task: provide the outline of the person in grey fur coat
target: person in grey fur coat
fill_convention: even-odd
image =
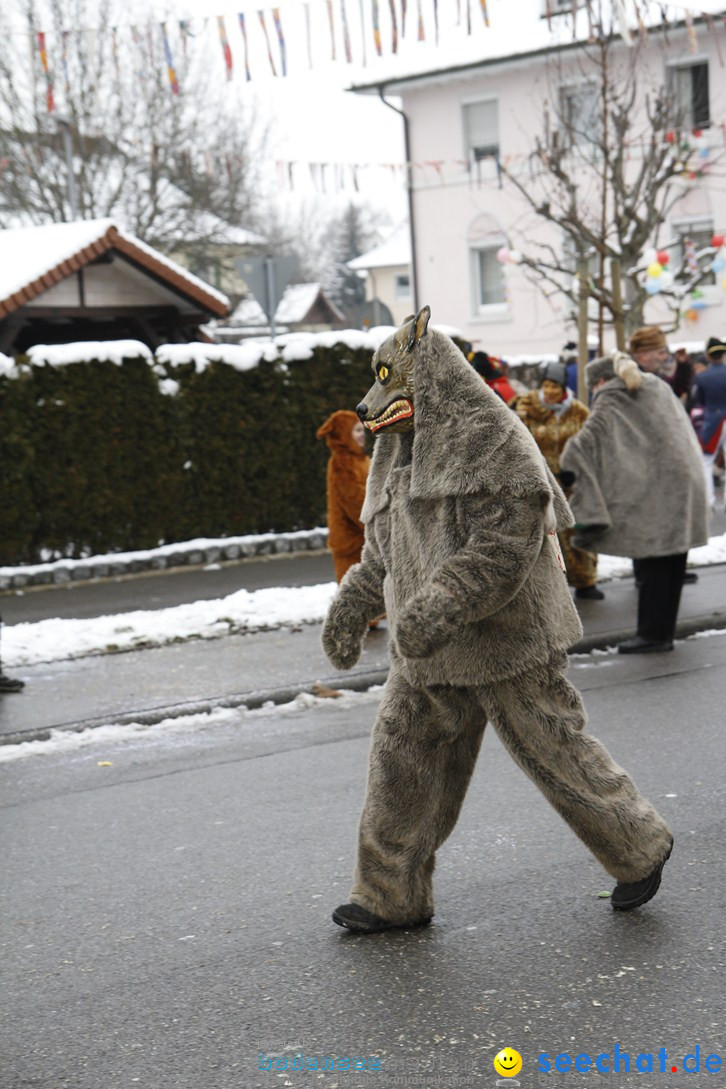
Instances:
[[[322,643],[333,666],[347,670],[357,662],[369,620],[386,611],[391,632],[390,670],[372,736],[366,797],[360,823],[357,865],[349,903],[337,907],[332,919],[341,926],[364,932],[428,924],[434,912],[432,878],[436,852],[456,823],[482,740],[485,723],[490,721],[509,753],[616,880],[611,904],[622,911],[642,905],[656,893],[673,841],[666,824],[599,742],[584,731],[586,718],[580,695],[566,680],[567,650],[582,634],[557,546],[557,531],[573,524],[569,507],[528,430],[480,380],[448,336],[428,328],[430,309],[426,306],[383,343],[373,358],[374,385],[356,411],[377,438],[362,516],[367,531],[361,561],[346,573],[324,623]]]
[[[573,539],[575,546],[602,553],[630,557],[637,561],[639,592],[636,636],[619,644],[620,653],[652,653],[672,650],[688,550],[708,542],[708,509],[699,445],[690,421],[667,384],[654,374],[642,372],[634,360],[620,351],[587,364],[585,373],[588,386],[595,391],[591,412],[582,429],[566,443],[561,458],[561,471],[573,475],[570,502],[577,523]]]

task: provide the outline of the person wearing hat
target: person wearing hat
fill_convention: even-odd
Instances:
[[[703,411],[700,433],[700,439],[706,482],[707,500],[711,508],[715,508],[715,495],[713,474],[714,466],[719,451],[726,449],[726,365],[724,361],[726,354],[726,338],[710,337],[706,346],[707,368],[695,377],[692,393],[694,407],[701,407]]]
[[[666,339],[660,328],[656,326],[644,326],[635,330],[630,337],[629,343],[630,355],[642,372],[654,374],[661,378],[673,388],[671,380],[663,373],[669,358],[669,351]],[[698,581],[698,573],[687,570],[684,574],[684,583],[694,583]],[[636,584],[640,583],[639,561],[635,558],[633,564]]]
[[[561,362],[551,362],[545,366],[538,389],[529,391],[517,400],[516,412],[533,437],[555,477],[559,479],[561,454],[567,441],[582,428],[589,414],[588,408],[574,397],[567,385],[567,366]],[[597,571],[597,557],[595,553],[572,546],[572,529],[567,529],[558,534],[565,565],[568,583],[575,588],[575,597],[579,599],[602,600],[605,595],[596,585]]]
[[[590,414],[582,429],[567,442],[561,458],[562,471],[571,475],[573,485],[570,502],[576,522],[573,544],[600,553],[630,557],[638,561],[639,589],[636,636],[619,644],[618,651],[624,654],[672,651],[688,550],[708,542],[708,510],[698,442],[686,413],[665,383],[641,367],[620,350],[587,364],[585,380],[594,394]]]
[[[518,395],[509,382],[503,368],[498,360],[492,359],[485,351],[476,351],[470,361],[473,367],[486,383],[509,407],[513,407]]]

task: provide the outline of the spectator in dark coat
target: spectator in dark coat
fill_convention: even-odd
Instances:
[[[723,360],[726,355],[726,338],[711,337],[706,345],[706,356],[709,364],[706,370],[696,376],[693,386],[693,396],[694,406],[701,406],[703,410],[700,433],[700,438],[706,482],[707,500],[711,508],[715,508],[715,497],[713,475],[714,463],[720,450],[724,449],[726,441],[726,365]]]

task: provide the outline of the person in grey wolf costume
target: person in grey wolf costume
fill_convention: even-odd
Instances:
[[[477,375],[448,336],[428,328],[430,309],[425,307],[383,343],[373,358],[374,385],[356,411],[377,438],[362,516],[367,534],[360,563],[347,572],[329,609],[322,635],[323,648],[334,667],[349,670],[358,660],[369,620],[386,611],[391,632],[390,671],[372,735],[366,796],[359,829],[358,857],[350,899],[333,913],[335,923],[363,933],[429,924],[434,911],[432,881],[436,851],[455,827],[488,720],[511,755],[616,881],[612,907],[627,911],[654,896],[673,842],[667,825],[599,742],[584,731],[586,718],[580,695],[566,680],[567,650],[582,634],[557,547],[556,531],[573,525],[568,505],[527,429]]]

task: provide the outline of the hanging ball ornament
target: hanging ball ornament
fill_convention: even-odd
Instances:
[[[666,266],[670,260],[670,256],[668,252],[664,250],[659,250],[656,255],[656,259],[662,266]]]
[[[724,234],[714,234],[710,241],[710,245],[715,248],[721,248],[724,244]]]
[[[502,264],[509,263],[511,259],[511,255],[509,250],[506,246],[502,246],[497,252],[496,256],[498,261]]]
[[[648,265],[647,273],[650,278],[655,279],[661,276],[663,270],[663,266],[658,260]]]

